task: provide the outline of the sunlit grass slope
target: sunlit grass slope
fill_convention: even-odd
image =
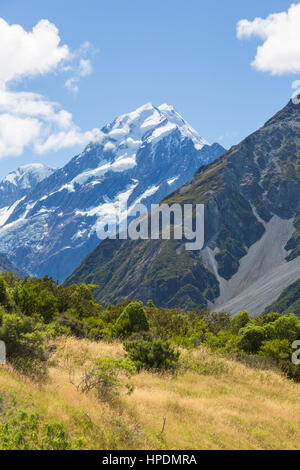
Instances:
[[[79,377],[83,369],[83,362],[102,356],[118,357],[124,355],[122,345],[92,342],[70,338],[57,341],[58,350],[53,357],[49,380],[45,385],[34,384],[7,368],[0,368],[0,448],[19,448],[114,449],[300,449],[300,386],[288,380],[275,371],[254,369],[235,361],[215,356],[203,348],[189,353],[182,352],[181,369],[177,375],[160,375],[144,372],[134,375],[133,380],[135,387],[131,395],[122,395],[113,402],[100,401],[93,393],[82,394],[70,382],[68,364],[70,360],[77,364],[74,381]],[[164,417],[166,421],[163,433],[161,433]]]

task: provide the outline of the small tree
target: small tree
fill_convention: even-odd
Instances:
[[[41,290],[38,285],[28,286],[25,284],[19,289],[15,289],[14,294],[14,299],[16,303],[20,308],[23,313],[28,316],[40,315],[46,323],[50,323],[58,314],[58,302],[55,296],[49,291],[45,289]]]
[[[131,341],[125,342],[124,347],[130,358],[136,365],[138,370],[144,369],[167,370],[175,371],[178,364],[180,353],[173,348],[168,342],[164,342],[160,339],[157,339],[152,342],[141,340]]]
[[[264,341],[261,346],[260,353],[265,356],[270,357],[274,359],[278,362],[279,361],[286,360],[290,361],[293,351],[291,345],[287,339],[280,340],[276,339],[274,340]]]
[[[44,325],[38,322],[33,318],[17,314],[7,314],[5,313],[1,315],[0,338],[5,342],[8,361],[12,363],[14,367],[23,373],[37,379],[45,378],[46,371],[45,362],[47,358],[46,351],[46,330]]]
[[[134,333],[142,331],[149,331],[149,323],[142,302],[132,302],[128,304],[122,313],[117,320],[114,328],[116,337],[127,337]]]
[[[247,325],[251,320],[251,319],[248,312],[246,311],[241,311],[232,317],[230,322],[231,326],[231,329],[233,333],[238,334],[239,330]]]
[[[259,350],[265,338],[265,331],[263,327],[252,325],[254,324],[249,324],[239,330],[238,348],[248,353],[257,353]]]
[[[70,381],[77,389],[83,393],[87,393],[93,390],[95,390],[100,398],[107,400],[109,400],[117,396],[125,389],[129,395],[133,390],[133,385],[130,380],[131,376],[136,372],[136,368],[133,362],[128,358],[119,358],[103,357],[95,361],[94,365],[86,371],[81,378],[80,382],[76,384],[70,373]]]
[[[300,338],[300,321],[296,315],[291,313],[292,314],[288,314],[282,315],[272,324],[274,328],[274,337],[277,339],[286,339],[292,342]]]
[[[3,277],[0,277],[0,304],[4,305],[6,303],[7,299],[7,292],[6,288],[7,288],[5,280]]]

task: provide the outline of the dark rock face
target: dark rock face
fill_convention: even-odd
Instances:
[[[200,166],[208,163],[225,151],[219,144],[209,145],[171,106],[163,105],[158,108],[148,104],[131,113],[120,117],[110,124],[104,127],[98,141],[90,144],[81,154],[76,156],[66,165],[38,183],[28,192],[16,195],[13,207],[9,207],[8,202],[1,201],[0,206],[4,206],[2,227],[0,222],[0,251],[7,253],[16,264],[27,269],[32,274],[39,276],[46,274],[62,282],[92,249],[98,245],[97,224],[109,218],[112,206],[119,204],[131,207],[141,201],[149,210],[152,203],[157,203],[169,193],[188,181]]]
[[[180,242],[170,241],[128,241],[124,242],[109,240],[102,243],[83,261],[66,283],[87,281],[98,284],[97,299],[102,303],[119,301],[128,298],[135,298],[145,301],[152,298],[157,305],[166,307],[176,305],[185,308],[203,308],[220,295],[220,280],[228,280],[239,271],[240,261],[248,252],[250,247],[260,240],[264,233],[266,224],[274,216],[287,220],[294,219],[295,233],[286,246],[287,261],[300,254],[300,226],[299,222],[300,202],[300,107],[289,102],[287,106],[266,123],[263,127],[232,148],[210,164],[202,166],[196,173],[192,180],[174,192],[162,201],[169,203],[205,203],[205,246],[201,252],[186,252]],[[109,246],[109,256],[103,256]],[[210,262],[206,261],[210,252]],[[216,272],[211,268],[216,265]]]

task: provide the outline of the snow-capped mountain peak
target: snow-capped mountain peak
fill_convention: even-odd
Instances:
[[[173,191],[192,178],[196,170],[201,166],[208,163],[225,151],[219,144],[210,145],[188,124],[172,106],[165,104],[156,107],[150,102],[131,112],[122,115],[103,127],[97,141],[91,142],[84,150],[61,169],[55,171],[48,177],[36,181],[36,186],[20,193],[10,205],[2,203],[0,191],[0,216],[0,251],[7,253],[16,264],[27,269],[31,273],[37,275],[47,274],[61,281],[67,277],[84,256],[98,244],[97,227],[110,219],[112,207],[131,208],[142,202],[149,210],[152,203],[158,203],[169,193]],[[19,170],[7,177],[9,181],[2,183],[14,188],[27,184],[33,174],[44,175],[49,170],[33,165]]]
[[[18,186],[24,189],[28,188],[32,186],[32,181],[34,185],[35,184],[41,181],[52,174],[56,170],[42,163],[34,163],[32,164],[24,165],[18,168],[17,170],[10,173],[2,180],[2,184],[5,183],[10,183],[14,185],[14,186]]]
[[[76,174],[70,182],[72,190],[74,184],[84,184],[91,178],[97,177],[102,178],[107,172],[113,172],[118,173],[133,169],[139,165],[142,155],[148,157],[155,155],[155,146],[159,144],[163,140],[169,138],[170,142],[175,139],[178,145],[182,145],[185,139],[189,140],[193,144],[194,150],[201,150],[205,147],[210,147],[209,143],[199,135],[197,131],[176,111],[174,107],[167,104],[163,104],[156,108],[151,102],[146,104],[129,113],[122,115],[109,124],[103,127],[100,138],[95,142],[88,145],[84,151],[77,158],[81,163]],[[95,156],[95,152],[101,158],[95,159],[91,159],[91,155]],[[206,161],[203,154],[203,163],[208,163],[210,159]],[[86,161],[85,168],[83,173],[83,160]],[[147,146],[148,152],[141,152]]]
[[[34,164],[23,165],[16,170],[10,173],[4,178],[0,184],[0,207],[9,206],[26,195],[29,192],[40,182],[52,174],[56,170],[42,163],[32,163]]]
[[[198,134],[182,117],[175,109],[174,107],[167,104],[163,104],[156,108],[152,103],[147,103],[134,111],[119,117],[110,124],[102,129],[102,139],[106,141],[107,139],[113,141],[121,146],[126,146],[126,136],[130,135],[131,142],[140,142],[146,139],[149,142],[156,141],[158,136],[162,137],[177,128],[183,137],[190,137],[199,150],[205,145],[210,144]],[[108,146],[109,149],[113,147]]]

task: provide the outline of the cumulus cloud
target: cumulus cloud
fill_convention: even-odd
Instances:
[[[33,76],[47,73],[55,69],[60,62],[67,59],[71,54],[67,45],[60,46],[60,38],[56,26],[47,20],[41,20],[30,32],[26,32],[20,25],[10,25],[2,18],[0,18],[0,80],[5,83],[22,76],[26,75]]]
[[[59,70],[65,72],[71,71],[75,76],[68,79],[70,89],[78,91],[78,78],[88,76],[92,71],[91,61],[83,56],[93,47],[87,42],[72,53],[67,45],[60,45],[61,41],[58,30],[55,25],[46,20],[41,20],[30,32],[26,32],[20,25],[10,25],[0,17],[0,157],[13,156],[20,156],[27,146],[31,146],[35,152],[41,153],[84,144],[99,138],[100,132],[97,128],[83,133],[73,121],[72,114],[61,107],[59,103],[45,99],[45,97],[37,93],[11,90],[13,81],[22,79],[22,77],[42,75]]]
[[[256,56],[251,65],[259,71],[269,72],[274,75],[280,75],[300,72],[300,4],[292,4],[287,12],[283,12],[271,14],[266,18],[256,18],[252,21],[245,19],[238,22],[237,27],[237,37],[240,39],[255,37],[259,37],[263,40],[263,44],[258,47]]]
[[[48,101],[38,94],[26,92],[13,92],[2,88],[0,91],[0,157],[12,155],[16,156],[21,155],[27,145],[31,144],[36,152],[40,154],[53,150],[58,150],[64,148],[72,147],[76,145],[84,145],[99,138],[101,132],[97,129],[93,129],[92,131],[82,132],[79,127],[74,124],[71,113],[66,110],[60,108],[59,103]]]
[[[37,142],[35,146],[37,153],[44,153],[55,148],[56,150],[64,148],[72,147],[76,145],[84,145],[88,143],[93,141],[100,140],[102,135],[101,131],[96,128],[90,131],[85,132],[81,132],[80,129],[75,126],[67,131],[62,131],[55,134],[50,135],[46,141],[39,143]]]
[[[31,118],[21,118],[4,113],[0,115],[0,157],[13,155],[14,156],[21,155],[25,146],[31,144],[39,135],[41,126],[38,120]]]

